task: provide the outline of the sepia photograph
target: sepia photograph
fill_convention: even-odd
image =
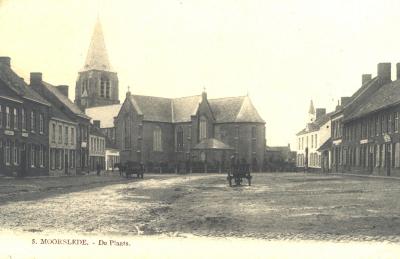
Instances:
[[[261,0],[147,0],[0,0],[0,259],[31,258],[394,258],[400,257],[400,41],[398,34],[400,2],[395,0],[283,1]]]

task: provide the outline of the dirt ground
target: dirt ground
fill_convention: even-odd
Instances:
[[[297,173],[261,173],[253,175],[252,186],[229,187],[225,175],[213,174],[169,175],[146,175],[144,180],[129,180],[116,176],[92,176],[26,179],[0,179],[0,225],[2,230],[15,230],[27,232],[41,232],[54,231],[97,234],[132,235],[145,235],[162,234],[174,236],[183,236],[187,234],[218,237],[250,237],[271,240],[318,240],[387,241],[400,242],[400,180],[382,179]]]

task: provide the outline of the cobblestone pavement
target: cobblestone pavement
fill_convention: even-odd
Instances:
[[[39,232],[56,231],[86,233],[105,233],[121,235],[154,234],[163,234],[178,237],[188,235],[223,237],[248,237],[272,240],[325,240],[341,242],[346,241],[379,241],[400,242],[400,180],[378,179],[295,173],[260,173],[253,176],[252,186],[229,187],[225,175],[214,174],[172,175],[146,175],[144,180],[128,180],[115,176],[93,176],[27,179],[22,180],[10,179],[0,179],[0,225],[3,230],[17,230],[29,232]]]

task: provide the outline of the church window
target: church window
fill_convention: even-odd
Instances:
[[[125,149],[130,149],[131,147],[131,126],[130,117],[128,116],[126,116],[123,122],[124,124],[124,143]]]
[[[200,130],[199,139],[202,140],[207,138],[207,122],[206,118],[202,116],[200,119],[200,124],[199,126]]]
[[[106,82],[106,98],[109,99],[110,99],[110,90],[111,92],[110,86],[110,82],[108,79]]]
[[[162,132],[160,127],[158,126],[156,126],[153,132],[153,150],[156,151],[162,151]]]
[[[176,136],[177,140],[177,151],[183,151],[183,141],[184,137],[183,135],[183,131],[182,127],[179,127],[177,131],[177,138]]]
[[[100,86],[100,97],[104,97],[105,95],[105,79],[101,79]]]

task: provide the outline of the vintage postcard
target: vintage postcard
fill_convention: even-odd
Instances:
[[[0,258],[366,258],[397,258],[400,254],[400,39],[397,35],[399,2],[392,0],[343,1],[197,0],[140,1],[118,0],[0,0]]]

